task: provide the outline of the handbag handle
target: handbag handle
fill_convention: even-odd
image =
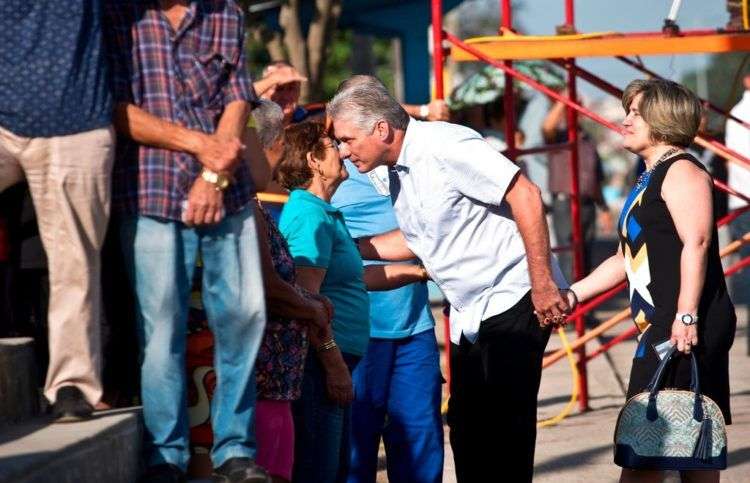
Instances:
[[[664,358],[660,363],[655,373],[646,389],[649,393],[649,400],[647,408],[647,419],[652,422],[658,419],[658,415],[656,407],[656,398],[661,386],[664,375],[667,366],[673,359],[677,352],[676,347],[672,346]],[[695,400],[693,412],[693,418],[697,421],[702,421],[704,416],[703,411],[699,381],[697,362],[695,354],[691,352],[691,383],[690,390],[695,393]]]

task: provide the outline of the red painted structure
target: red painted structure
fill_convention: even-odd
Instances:
[[[564,96],[514,69],[512,60],[494,58],[442,29],[442,0],[431,0],[432,8],[433,65],[435,76],[435,92],[438,99],[444,99],[443,69],[445,58],[444,41],[503,71],[505,75],[505,88],[503,100],[506,123],[505,129],[507,148],[505,154],[512,159],[519,155],[565,149],[570,150],[571,188],[571,211],[573,244],[567,247],[555,247],[555,251],[567,249],[574,251],[573,273],[576,280],[583,277],[583,247],[580,217],[580,204],[578,170],[578,116],[583,115],[616,132],[622,132],[621,128],[582,106],[577,99],[577,78],[580,77],[612,95],[621,96],[621,90],[591,73],[576,66],[575,58],[559,59],[547,59],[567,69],[568,97]],[[568,139],[566,143],[521,150],[516,148],[514,135],[516,127],[514,112],[515,96],[513,84],[515,78],[567,106]],[[586,362],[618,343],[635,335],[638,331],[632,327],[587,356],[584,345],[577,349],[579,377],[579,408],[583,411],[588,410],[588,389],[586,373]],[[583,316],[625,288],[625,282],[598,296],[576,309],[568,319],[575,322],[576,333],[579,338],[585,334]],[[750,169],[750,160],[715,140],[700,135],[696,141],[727,159],[744,165]],[[512,13],[511,0],[501,0],[501,32],[512,30]],[[575,32],[575,15],[574,0],[565,0],[565,28],[571,32]],[[616,56],[619,60],[652,77],[660,77],[640,64],[624,56]],[[704,35],[716,35],[717,30],[704,29],[679,32],[681,36],[688,38]],[[624,37],[657,37],[674,36],[661,32],[642,32],[617,35]],[[739,120],[710,103],[703,101],[708,108],[743,125],[750,130],[750,124]],[[716,188],[750,202],[747,196],[732,189],[720,182],[713,181]],[[445,323],[448,381],[450,385],[450,352],[448,319],[446,314]],[[728,269],[726,275],[730,275],[750,265],[750,258],[746,258]],[[745,207],[731,213],[719,221],[719,225],[730,222],[749,207]]]

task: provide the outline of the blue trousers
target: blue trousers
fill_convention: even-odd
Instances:
[[[211,421],[214,434],[214,444],[211,455],[214,466],[219,466],[231,457],[254,457],[256,450],[254,430],[255,398],[254,363],[265,325],[265,305],[255,223],[252,210],[246,208],[209,227],[193,229],[178,222],[139,216],[124,220],[120,231],[125,261],[134,290],[139,339],[142,353],[141,369],[145,457],[147,466],[169,463],[186,470],[190,454],[187,405],[186,362],[187,319],[192,277],[199,251],[204,265],[202,287],[203,303],[215,341],[215,366],[217,382],[211,409]]]
[[[295,429],[295,444],[294,465],[292,482],[297,483],[338,483],[348,471],[349,438],[351,423],[351,406],[343,407],[329,400],[326,391],[325,371],[314,350],[309,350],[306,358],[301,397],[292,403],[292,411]],[[351,373],[359,362],[360,357],[345,353],[341,354]]]
[[[351,455],[348,483],[374,483],[376,479],[379,444],[382,436],[386,451],[388,480],[393,483],[433,483],[442,481],[444,450],[442,418],[440,412],[442,378],[439,365],[439,354],[434,330],[427,330],[416,335],[401,339],[370,339],[367,351],[353,373],[355,396],[352,408]]]

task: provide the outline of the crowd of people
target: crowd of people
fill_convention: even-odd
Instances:
[[[501,470],[504,481],[529,481],[533,478],[537,403],[542,359],[552,328],[563,326],[576,305],[627,280],[633,317],[642,333],[630,377],[629,395],[642,391],[660,361],[650,346],[669,339],[682,354],[696,353],[704,393],[716,401],[730,424],[728,359],[736,322],[720,263],[709,173],[687,150],[699,128],[702,106],[691,92],[671,81],[633,81],[623,95],[625,148],[644,158],[646,167],[619,216],[617,252],[571,287],[569,261],[561,269],[551,253],[545,206],[539,188],[477,131],[448,121],[449,111],[440,100],[421,106],[399,104],[376,77],[360,75],[344,80],[319,120],[298,105],[302,77],[289,63],[273,61],[253,83],[245,60],[243,12],[233,1],[89,2],[14,2],[0,22],[0,40],[33,64],[0,60],[11,80],[0,84],[0,191],[27,180],[50,278],[47,317],[49,357],[44,393],[56,422],[88,420],[103,398],[101,323],[111,311],[101,303],[105,236],[127,279],[114,297],[132,297],[132,323],[138,344],[145,483],[186,481],[191,452],[186,361],[191,293],[198,265],[202,312],[213,337],[212,362],[215,381],[210,408],[212,478],[218,482],[370,482],[376,479],[380,441],[384,442],[389,480],[396,482],[440,482],[444,463],[439,354],[425,281],[433,280],[449,302],[452,381],[447,420],[458,482],[480,482]],[[581,136],[582,205],[589,242],[598,206],[604,226],[612,223],[601,193],[601,163],[589,138]],[[569,173],[559,170],[550,180],[559,243],[570,243],[570,227],[562,221],[570,206]],[[274,182],[290,193],[280,217],[273,216],[255,195]],[[541,129],[549,143],[561,140],[563,104],[553,105]],[[671,374],[672,386],[690,387],[689,364],[682,359]],[[718,481],[718,471],[684,472],[684,482]],[[621,481],[655,481],[653,472],[624,470]]]

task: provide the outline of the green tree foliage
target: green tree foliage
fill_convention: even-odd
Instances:
[[[330,99],[341,82],[353,74],[352,66],[353,44],[353,30],[347,29],[334,32],[328,55],[323,78],[322,94],[323,100]],[[392,93],[394,81],[392,65],[393,53],[390,39],[386,38],[374,37],[372,41],[372,48],[373,72],[366,72],[378,77]]]

